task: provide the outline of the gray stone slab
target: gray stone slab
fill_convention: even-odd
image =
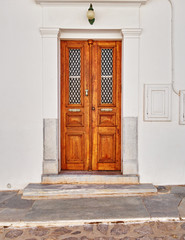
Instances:
[[[47,160],[57,159],[57,149],[58,147],[57,142],[57,138],[58,120],[56,119],[44,119],[44,159]]]
[[[26,198],[37,198],[41,197],[52,198],[64,198],[87,197],[92,196],[90,197],[107,196],[121,196],[125,194],[133,194],[152,193],[156,193],[157,189],[151,184],[139,184],[135,185],[111,184],[77,184],[60,184],[56,185],[44,184],[30,184],[24,189],[23,193],[23,197]]]
[[[22,220],[27,221],[60,220],[74,220],[105,219],[124,219],[135,218],[133,219],[149,218],[149,215],[143,203],[142,198],[138,197],[116,197],[112,198],[101,198],[75,199],[41,200],[35,201],[31,210],[26,215]]]
[[[0,203],[4,202],[6,200],[11,198],[16,195],[17,195],[17,191],[3,191],[1,192],[0,193]]]
[[[183,198],[178,207],[180,218],[181,216],[181,219],[185,220],[185,198]]]
[[[138,156],[137,149],[138,139],[137,135],[138,129],[137,130],[138,119],[135,117],[125,117],[123,120],[123,134],[124,138],[123,143],[123,159],[127,160],[126,161],[130,160],[137,159],[137,154]],[[137,167],[137,163],[136,161],[136,165]]]
[[[126,161],[124,158],[123,167],[124,165],[123,169],[123,173],[126,174],[138,174],[138,172],[137,159],[133,159],[133,160],[130,159]]]
[[[21,195],[19,194],[18,194],[8,199],[3,202],[0,203],[0,208],[4,208],[17,209],[27,209],[31,208],[34,202],[33,200],[27,200],[21,199]]]
[[[28,209],[17,209],[5,208],[7,209],[2,209],[4,210],[0,211],[0,222],[10,222],[8,221],[12,222],[11,221],[13,222],[17,222],[21,221],[28,212]]]
[[[171,186],[171,193],[174,194],[178,194],[180,197],[180,195],[185,196],[185,186]]]
[[[1,213],[4,209],[5,208],[0,208],[0,215]]]
[[[178,206],[181,200],[181,198],[172,194],[162,194],[164,195],[151,196],[145,197],[144,200],[145,205],[152,219],[153,218],[179,218]]]
[[[155,192],[157,191],[153,184],[132,184],[128,185],[118,184],[78,184],[80,185],[76,184],[29,184],[25,189],[45,190],[53,190],[58,189],[60,190],[65,189],[63,190],[69,189],[73,190],[78,189],[113,189],[130,190],[144,190],[151,189]]]
[[[43,174],[58,174],[58,160],[56,159],[52,160],[43,161]]]

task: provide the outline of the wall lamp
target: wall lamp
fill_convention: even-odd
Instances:
[[[95,14],[94,10],[92,6],[92,4],[90,4],[90,6],[87,12],[87,16],[88,20],[91,25],[94,23],[95,19]]]

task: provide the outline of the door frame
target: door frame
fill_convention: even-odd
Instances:
[[[121,106],[122,104],[121,115],[122,120],[121,125],[121,172],[125,175],[134,174],[138,175],[138,164],[136,158],[134,161],[124,158],[124,147],[127,141],[125,137],[123,142],[123,135],[127,130],[127,126],[122,122],[124,117],[127,122],[127,115],[125,115],[123,109],[125,108],[123,99],[125,98],[125,80],[127,85],[129,81],[129,75],[126,70],[125,65],[128,65],[127,61],[134,59],[133,70],[134,71],[138,72],[139,66],[139,39],[141,32],[141,28],[110,29],[96,29],[92,30],[86,29],[71,29],[49,28],[41,28],[40,31],[44,41],[46,43],[43,48],[43,53],[47,53],[46,46],[53,45],[52,50],[55,45],[55,55],[57,58],[56,64],[57,72],[57,100],[56,105],[57,114],[56,119],[52,119],[44,118],[44,140],[44,150],[43,171],[43,175],[50,174],[59,174],[61,170],[60,143],[60,83],[60,40],[86,40],[90,39],[99,40],[122,40],[122,71],[121,81],[122,89],[122,97]],[[49,134],[47,137],[47,132],[53,131],[54,136],[56,140],[55,144],[48,143]],[[137,132],[135,135],[135,141],[133,141],[132,146],[137,156]],[[55,147],[55,155],[52,159],[47,156],[49,151],[51,151],[51,146],[54,150]],[[44,96],[44,104],[47,105],[49,99]],[[133,127],[137,129],[137,116]],[[128,55],[129,49],[135,49]],[[46,54],[45,58],[49,58],[50,56]],[[52,43],[48,40],[53,39]],[[125,136],[129,135],[126,132]],[[129,171],[131,167],[133,170]],[[135,79],[138,80],[138,77]],[[43,69],[44,72],[44,66]]]
[[[124,87],[122,85],[123,81],[122,72],[123,74],[122,67],[122,63],[123,59],[122,55],[123,49],[123,34],[120,30],[116,29],[111,29],[107,30],[103,29],[95,30],[79,30],[72,29],[74,30],[64,29],[66,30],[61,30],[59,34],[59,44],[58,42],[59,48],[59,63],[60,63],[60,58],[61,54],[60,49],[61,51],[60,44],[61,40],[83,41],[87,40],[100,41],[122,41],[121,48],[121,88],[122,88]],[[59,149],[58,150],[59,157],[58,164],[58,169],[59,173],[62,171],[61,166],[61,137],[61,81],[61,77],[59,79],[59,90],[58,95],[59,93],[58,99],[59,103],[58,104],[59,117],[58,142]],[[121,164],[121,173],[123,173],[123,166],[122,161],[123,163],[122,144],[123,146],[122,139],[123,141],[122,132],[122,120],[120,129],[121,133],[121,160],[120,158]],[[121,90],[121,117],[122,115],[122,100],[123,102],[122,93],[122,89]],[[61,69],[60,64],[59,66],[59,76],[61,76]],[[91,154],[90,152],[90,157],[92,157]]]

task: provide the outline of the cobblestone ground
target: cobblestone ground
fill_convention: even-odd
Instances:
[[[178,239],[182,240],[185,239],[185,222],[151,222],[147,223],[134,223],[130,224],[128,223],[106,224],[91,224],[80,226],[58,227],[53,227],[45,228],[47,227],[25,228],[0,228],[0,240],[16,239],[17,240],[94,240],[132,240],[140,240],[138,239],[147,240],[153,239],[156,240],[169,240]]]

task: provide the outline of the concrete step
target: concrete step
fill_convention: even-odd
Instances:
[[[117,175],[104,175],[84,174],[72,174],[62,173],[64,174],[52,175],[43,175],[42,178],[42,183],[47,184],[138,184],[139,182],[139,176],[137,175],[121,175],[123,174]]]
[[[134,195],[138,195],[143,194],[141,195],[150,194],[155,194],[157,193],[157,189],[151,184],[137,184],[133,185],[113,184],[30,184],[24,189],[23,193],[22,198],[27,199],[47,199],[70,198],[79,198],[102,197],[106,197],[121,196],[128,195],[126,196]]]

